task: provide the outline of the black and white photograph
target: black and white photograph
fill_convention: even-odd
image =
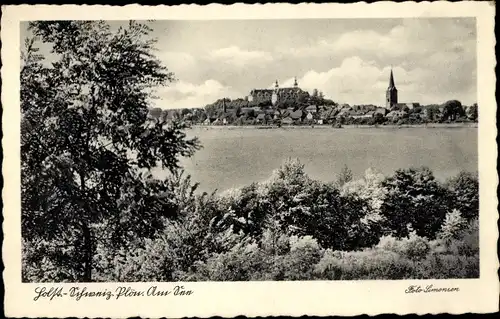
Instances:
[[[421,18],[413,19],[367,19],[182,21],[33,21],[22,24],[21,114],[23,281],[203,281],[409,279],[432,278],[475,278],[479,276],[477,120],[480,107],[476,101],[476,31],[474,18]]]
[[[481,103],[478,72],[478,24],[475,16],[340,18],[297,18],[227,19],[29,19],[19,22],[20,176],[20,280],[25,284],[182,282],[175,293],[190,295],[189,283],[218,282],[314,282],[432,280],[421,286],[425,293],[451,294],[460,290],[436,280],[481,279],[480,218],[480,188],[487,173],[480,166],[480,114],[497,109],[495,104]],[[420,286],[408,286],[401,294],[419,293]]]

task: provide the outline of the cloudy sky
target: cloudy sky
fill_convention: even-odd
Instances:
[[[153,36],[158,39],[158,56],[175,75],[178,80],[166,88],[160,88],[158,106],[163,108],[200,107],[222,97],[244,97],[253,88],[268,88],[278,79],[281,86],[292,85],[294,75],[303,89],[311,91],[315,88],[324,92],[325,96],[341,103],[383,105],[390,71],[392,65],[400,102],[441,103],[449,99],[458,99],[467,105],[476,102],[476,31],[475,18],[432,18],[428,19],[322,19],[288,20],[157,21],[150,23],[154,30]]]

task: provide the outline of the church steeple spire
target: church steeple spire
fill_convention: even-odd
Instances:
[[[298,84],[297,79],[298,78],[294,77],[294,87],[298,87]]]
[[[392,66],[391,69],[389,83],[389,88],[395,88],[395,84],[393,75]]]
[[[392,66],[391,69],[389,82],[389,86],[386,92],[386,108],[391,108],[396,104],[398,103],[398,92],[396,88],[393,73]]]

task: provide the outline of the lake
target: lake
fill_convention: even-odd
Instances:
[[[362,177],[367,168],[374,168],[386,175],[392,174],[396,169],[414,167],[427,166],[433,171],[437,179],[444,180],[455,175],[461,170],[478,171],[478,137],[477,128],[357,128],[343,129],[323,128],[273,129],[238,128],[234,129],[196,127],[187,131],[188,136],[198,136],[203,146],[192,158],[183,158],[181,162],[194,181],[201,183],[199,190],[210,192],[214,190],[223,191],[230,188],[243,186],[269,178],[273,170],[279,167],[288,157],[297,158],[305,165],[305,170],[312,178],[325,181],[334,181],[345,164],[351,169],[355,178]],[[163,172],[156,170],[154,175],[163,176]]]

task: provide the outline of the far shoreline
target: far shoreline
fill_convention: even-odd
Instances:
[[[309,125],[284,125],[280,126],[274,125],[206,125],[197,124],[189,126],[192,128],[219,129],[285,129],[283,130],[296,129],[351,129],[355,128],[362,129],[390,129],[413,128],[425,128],[429,129],[436,128],[478,128],[478,123],[430,123],[426,124],[408,124],[398,125],[394,124],[382,125],[344,125],[341,127],[334,127],[331,125],[325,124],[321,125],[317,124]]]

